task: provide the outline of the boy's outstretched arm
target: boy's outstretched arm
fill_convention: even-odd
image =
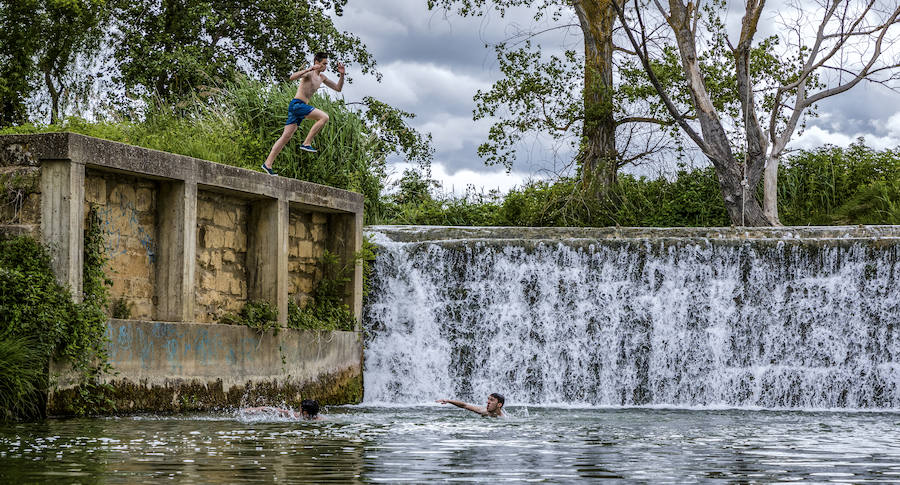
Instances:
[[[316,68],[316,66],[315,65],[300,71],[294,72],[294,73],[290,75],[289,80],[294,82],[297,78],[298,79],[309,72],[310,72]]]
[[[485,408],[466,403],[461,401],[445,399],[439,399],[435,402],[442,404],[451,404],[458,407],[474,412],[481,415],[486,415],[487,411]]]

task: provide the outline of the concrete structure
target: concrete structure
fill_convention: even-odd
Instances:
[[[314,398],[324,404],[342,404],[358,402],[362,399],[362,388],[358,332],[297,331],[283,330],[277,334],[260,334],[247,327],[215,324],[183,324],[112,319],[109,324],[110,359],[119,375],[109,380],[112,386],[105,390],[105,396],[115,403],[115,412],[171,412],[286,403],[298,409],[301,399]],[[76,382],[60,367],[54,367],[63,373],[47,406],[51,414],[62,415],[72,414],[79,401]]]
[[[57,278],[81,295],[84,220],[92,207],[100,217],[110,259],[107,274],[112,280],[111,297],[131,309],[130,317],[142,322],[213,323],[225,313],[238,312],[248,300],[264,300],[277,307],[281,324],[287,321],[288,303],[292,298],[301,305],[308,301],[323,273],[316,263],[327,249],[349,264],[362,244],[363,199],[360,194],[200,160],[69,133],[0,136],[0,181],[13,202],[0,205],[0,232],[38,236],[49,246]],[[280,365],[253,372],[244,388],[259,380],[276,380],[287,387],[299,388],[309,383],[296,381],[301,374],[286,374]],[[161,371],[144,387],[189,382],[199,385],[212,382],[207,374],[193,376],[188,372],[170,376]],[[361,315],[362,269],[358,263],[345,299],[359,321]],[[139,386],[131,361],[110,361],[120,372],[118,379]],[[199,368],[188,361],[201,358],[195,351],[184,351],[179,358],[183,369]],[[227,364],[218,366],[225,386],[238,386]],[[358,357],[354,368],[358,374],[362,348],[357,329],[352,347]],[[212,325],[205,332],[250,331]],[[110,355],[121,355],[114,338]],[[341,336],[333,345],[345,346],[350,341]],[[112,322],[111,333],[125,324]],[[301,379],[313,379],[306,372]]]

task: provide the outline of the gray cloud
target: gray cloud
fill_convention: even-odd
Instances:
[[[425,0],[352,0],[342,16],[335,21],[338,27],[358,35],[372,52],[384,77],[380,84],[370,77],[353,76],[354,83],[345,88],[344,96],[351,100],[372,96],[417,115],[413,123],[416,128],[433,134],[436,151],[435,163],[447,177],[470,172],[496,180],[505,169],[486,166],[476,153],[477,146],[487,139],[490,120],[472,121],[473,97],[478,89],[488,89],[500,76],[493,50],[483,46],[509,38],[519,26],[532,26],[533,10],[514,9],[503,19],[494,11],[484,18],[462,18],[453,13],[427,10]],[[900,111],[900,97],[880,86],[862,85],[845,94],[819,103],[820,118],[810,120],[808,134],[795,145],[806,147],[830,141],[838,143],[860,135],[886,145],[900,136],[900,116],[890,118]],[[519,180],[546,170],[560,171],[571,159],[572,150],[564,146],[561,150],[546,140],[540,138],[524,142],[512,176]],[[578,48],[579,38],[559,32],[556,36],[545,36],[540,39],[547,50],[559,50],[561,45]],[[739,30],[740,12],[732,9],[726,21],[729,26]],[[774,33],[777,22],[770,11],[763,34]]]

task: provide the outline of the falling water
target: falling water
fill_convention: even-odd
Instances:
[[[370,403],[418,403],[441,397],[457,397],[481,402],[489,392],[501,392],[513,403],[554,405],[649,405],[790,408],[900,408],[900,238],[749,237],[736,235],[723,238],[695,237],[554,237],[492,238],[492,231],[460,239],[440,238],[422,228],[422,235],[398,237],[390,228],[372,228],[370,234],[379,246],[372,291],[366,303],[365,400]]]

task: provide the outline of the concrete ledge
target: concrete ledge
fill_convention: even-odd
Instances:
[[[240,192],[250,197],[282,198],[294,203],[315,208],[319,210],[346,213],[363,213],[363,196],[353,192],[283,177],[273,177],[267,174],[189,157],[71,133],[48,133],[27,135],[0,135],[0,166],[37,166],[44,160],[66,160],[95,169],[126,173],[162,180],[176,180],[193,181],[206,189]]]
[[[302,331],[283,329],[276,335],[261,335],[247,327],[216,324],[188,324],[122,320],[112,320],[108,323],[109,361],[117,374],[106,376],[105,398],[111,400],[110,412],[167,412],[200,411],[226,407],[285,403],[296,408],[302,399],[316,399],[325,404],[359,403],[362,399],[361,336],[356,332]],[[61,362],[51,364],[51,376],[57,375],[55,388],[48,398],[47,413],[51,415],[71,415],[81,405],[76,376]]]
[[[375,236],[375,242],[382,242],[425,243],[433,241],[476,240],[509,240],[532,241],[565,240],[586,242],[604,240],[651,240],[655,242],[664,240],[719,241],[733,241],[760,240],[778,242],[829,240],[889,240],[900,239],[900,226],[859,226],[752,227],[696,228],[692,227],[676,228],[613,227],[599,228],[505,227],[409,226],[366,226],[365,232]]]

